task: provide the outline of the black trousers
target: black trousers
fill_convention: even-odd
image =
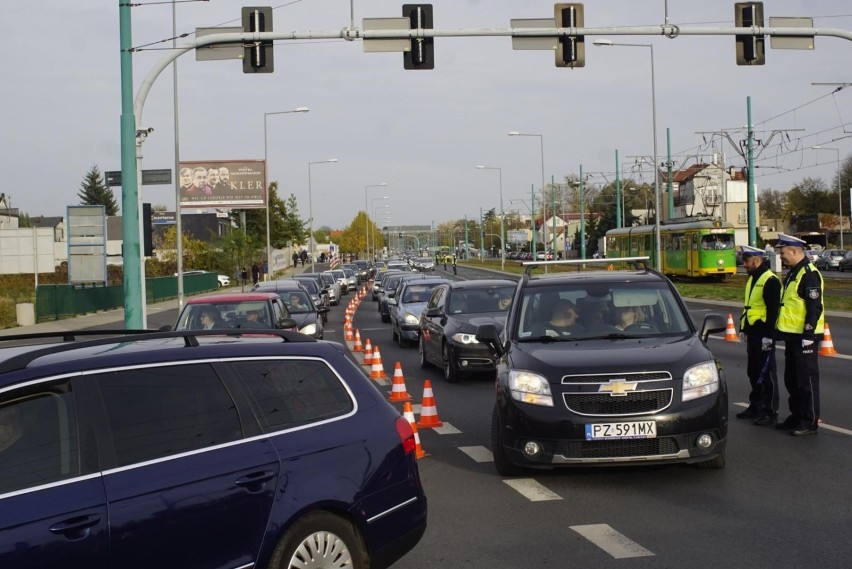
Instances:
[[[806,426],[816,426],[820,415],[819,372],[818,365],[818,352],[821,336],[816,337],[814,343],[807,348],[802,348],[801,335],[790,334],[785,336],[785,360],[784,383],[789,394],[788,403],[791,414],[802,424]]]
[[[779,405],[778,382],[775,347],[768,351],[763,351],[762,344],[763,334],[746,334],[747,360],[747,374],[750,382],[751,390],[749,397],[749,407],[762,414],[768,414],[777,415]]]

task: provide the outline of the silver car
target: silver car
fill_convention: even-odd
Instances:
[[[839,270],[840,262],[846,254],[846,251],[838,249],[832,249],[823,251],[814,262],[817,267],[821,270],[825,270],[832,269]]]

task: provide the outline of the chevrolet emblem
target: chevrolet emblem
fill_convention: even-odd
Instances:
[[[611,380],[606,383],[599,386],[598,393],[610,393],[611,396],[626,396],[628,392],[632,392],[637,389],[638,383],[636,382],[628,382],[622,379],[617,379],[615,380]]]

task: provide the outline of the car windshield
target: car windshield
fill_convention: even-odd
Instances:
[[[319,287],[317,283],[314,279],[297,279],[302,286],[307,289],[310,293],[315,294],[319,294]]]
[[[315,310],[312,303],[305,292],[301,291],[287,291],[283,292],[280,292],[279,295],[285,303],[291,314],[314,312]]]
[[[459,289],[454,291],[450,299],[447,313],[452,314],[464,314],[498,312],[508,311],[516,287],[508,286],[493,286],[471,289]]]
[[[666,335],[681,335],[691,333],[690,324],[671,290],[663,283],[640,283],[617,282],[613,283],[557,284],[547,286],[526,288],[521,303],[516,336],[520,341],[565,340],[579,340],[597,338],[629,338]]]
[[[243,301],[245,302],[199,303],[186,305],[176,325],[176,330],[196,330],[229,328],[233,329],[242,328],[273,328],[272,319],[269,313],[267,303],[263,301]]]
[[[428,301],[431,295],[432,290],[441,283],[427,283],[419,284],[409,284],[404,291],[401,300],[404,303],[424,303]]]

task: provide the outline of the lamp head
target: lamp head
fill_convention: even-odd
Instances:
[[[612,41],[613,40],[605,39],[598,39],[593,42],[593,45],[598,46],[610,46],[614,45]]]
[[[293,110],[293,112],[300,113],[305,113],[310,111],[311,110],[307,107],[301,106],[303,107],[298,107]]]
[[[516,131],[509,131],[508,134],[510,136],[516,136],[520,135],[520,132]]]

